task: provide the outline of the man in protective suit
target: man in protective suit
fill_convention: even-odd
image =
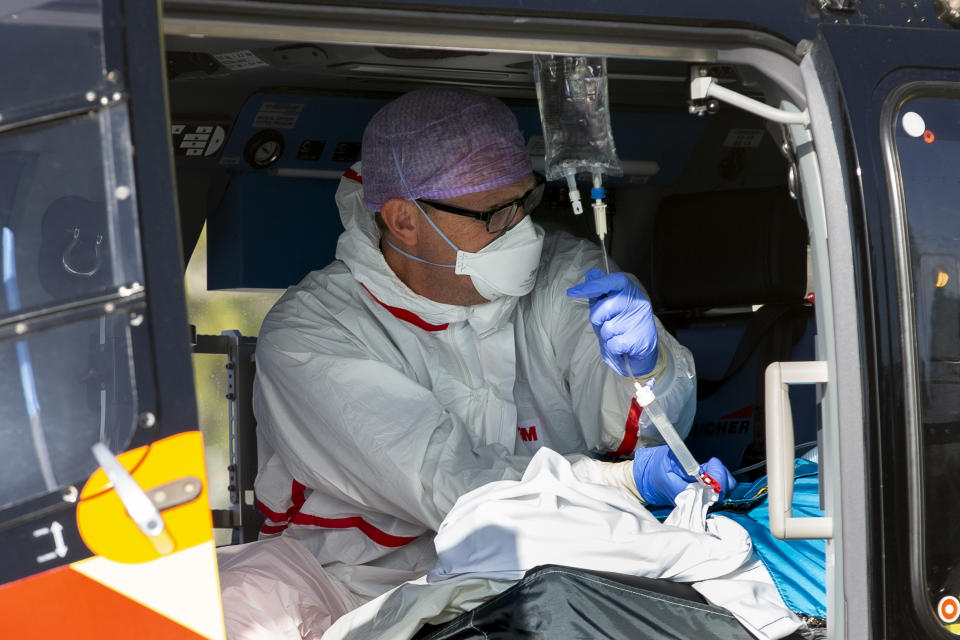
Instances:
[[[361,602],[427,572],[435,562],[432,536],[459,496],[488,482],[519,479],[536,449],[546,446],[568,457],[580,479],[620,486],[650,504],[669,504],[692,479],[646,428],[648,422],[633,398],[633,378],[654,379],[659,402],[682,436],[690,430],[695,407],[694,365],[690,353],[662,328],[638,283],[622,273],[603,274],[600,248],[565,234],[547,234],[529,218],[543,192],[543,178],[534,173],[513,112],[493,97],[460,88],[431,88],[410,92],[381,108],[363,134],[361,162],[345,174],[336,196],[345,231],[338,241],[336,261],[289,289],[267,315],[259,335],[254,395],[260,462],[255,493],[267,520],[261,534],[294,539],[322,564],[325,575]],[[714,458],[703,467],[727,489],[734,484],[726,469]],[[611,463],[595,459],[604,454],[633,459]]]

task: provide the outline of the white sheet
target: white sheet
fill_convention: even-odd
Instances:
[[[565,458],[545,447],[535,455],[520,481],[496,481],[462,496],[440,526],[435,542],[439,561],[425,578],[402,585],[339,619],[322,638],[326,640],[356,640],[374,637],[409,638],[425,622],[441,624],[504,590],[535,566],[549,563],[691,583],[709,601],[730,610],[757,638],[778,639],[797,629],[802,622],[786,608],[765,568],[757,559],[746,531],[732,520],[719,516],[707,517],[707,510],[716,497],[700,485],[691,485],[677,497],[677,506],[664,523],[660,523],[632,496],[623,489],[580,481]]]

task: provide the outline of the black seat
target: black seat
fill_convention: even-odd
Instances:
[[[693,352],[698,372],[698,409],[687,443],[696,458],[718,457],[732,470],[763,459],[763,372],[770,361],[813,359],[812,303],[805,301],[808,233],[795,201],[781,188],[767,188],[677,195],[664,199],[656,213],[653,235],[650,291],[655,310],[668,329]],[[800,389],[795,407],[796,443],[808,442],[815,438],[815,408],[812,389]]]

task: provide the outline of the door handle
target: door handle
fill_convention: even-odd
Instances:
[[[771,534],[780,539],[800,539],[833,538],[833,523],[831,517],[792,517],[792,509],[794,470],[794,436],[792,414],[788,390],[789,384],[807,384],[824,383],[828,381],[827,361],[806,361],[802,362],[772,362],[765,371],[765,418],[767,466],[768,470],[768,501]]]

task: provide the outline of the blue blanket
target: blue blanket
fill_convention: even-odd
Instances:
[[[772,535],[769,528],[769,512],[767,500],[767,477],[765,476],[752,483],[740,483],[727,498],[712,509],[712,517],[728,517],[742,525],[750,535],[756,552],[769,571],[784,601],[792,611],[811,617],[826,618],[825,540],[779,540]],[[795,459],[793,515],[797,517],[816,517],[825,515],[819,507],[818,464],[802,459]],[[670,509],[655,509],[654,514],[658,517],[666,517]]]

